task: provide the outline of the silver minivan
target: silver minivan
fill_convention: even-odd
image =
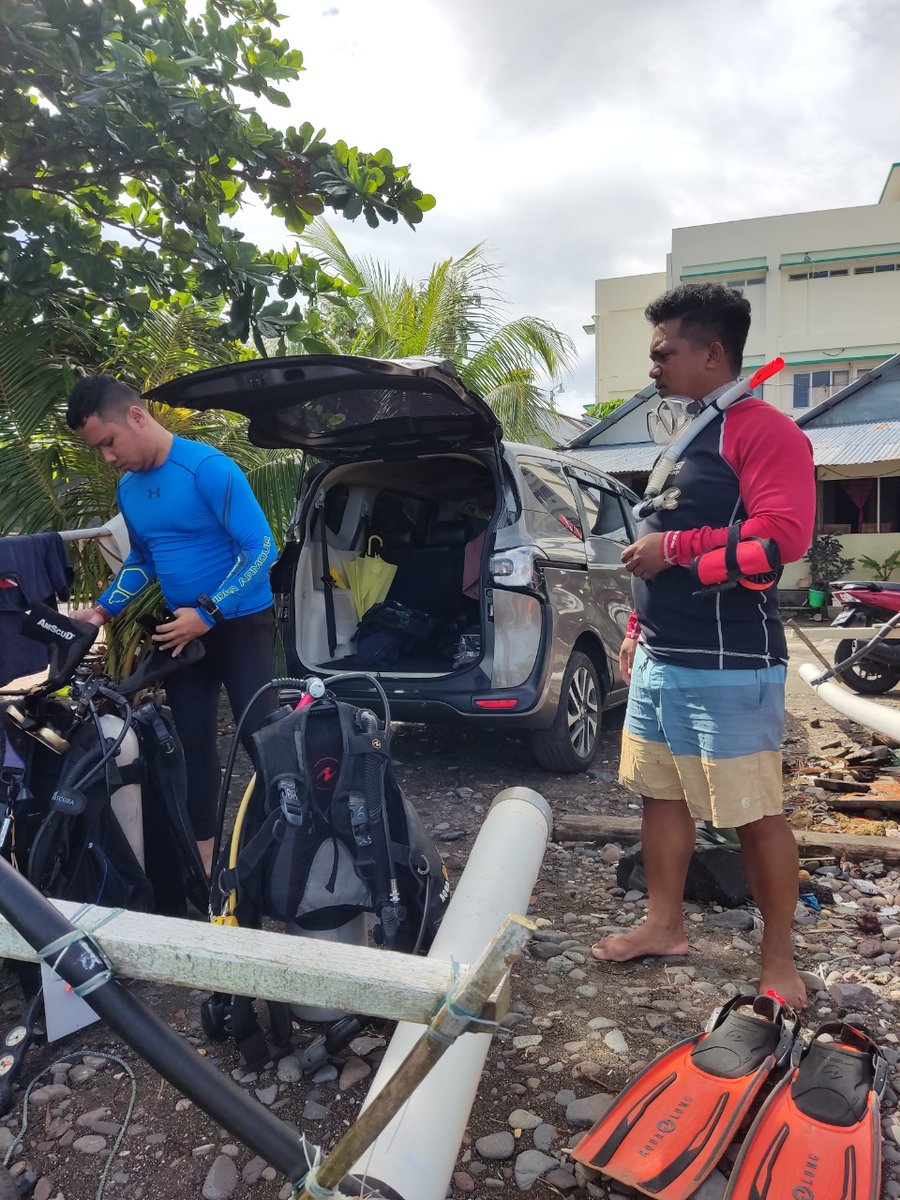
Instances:
[[[527,731],[538,764],[560,773],[585,770],[597,754],[602,710],[623,701],[627,690],[618,672],[618,651],[631,609],[630,578],[620,563],[621,550],[636,538],[631,509],[636,499],[624,486],[567,452],[505,442],[494,412],[461,382],[450,364],[421,359],[397,361],[317,355],[240,362],[183,376],[149,392],[150,398],[187,409],[229,409],[249,418],[249,438],[257,446],[301,449],[297,502],[272,579],[289,672],[301,675],[374,668],[389,697],[393,716],[402,720],[471,722]],[[369,570],[388,582],[383,601],[363,613],[347,578]],[[372,703],[363,683],[348,699]]]

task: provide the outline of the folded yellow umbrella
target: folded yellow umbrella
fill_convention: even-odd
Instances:
[[[344,564],[344,573],[350,588],[357,614],[360,618],[371,607],[385,599],[397,569],[396,565],[387,562],[380,555],[377,548],[382,546],[382,539],[374,534],[368,541],[366,554]]]

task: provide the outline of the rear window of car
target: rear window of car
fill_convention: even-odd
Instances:
[[[520,462],[521,474],[533,497],[540,507],[552,519],[543,526],[548,534],[558,534],[561,528],[580,541],[584,540],[581,520],[571,488],[563,471],[548,463],[532,462]]]

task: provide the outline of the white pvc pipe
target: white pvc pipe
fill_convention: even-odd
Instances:
[[[509,914],[525,914],[552,830],[552,813],[545,799],[529,788],[512,786],[497,795],[480,830],[428,957],[462,963],[474,963]],[[448,1050],[350,1174],[388,1185],[401,1200],[444,1200],[490,1046],[491,1034],[466,1033]],[[397,1028],[362,1108],[366,1108],[390,1079],[423,1032],[421,1026],[401,1022]]]
[[[799,667],[800,676],[822,700],[839,712],[862,725],[900,741],[900,709],[889,707],[842,687],[832,680],[814,685],[813,681],[822,673],[821,668],[806,662]]]

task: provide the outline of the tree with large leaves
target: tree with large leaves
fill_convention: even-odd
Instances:
[[[286,108],[291,103],[281,84],[299,77],[303,56],[277,35],[279,19],[274,0],[206,0],[204,7],[179,0],[0,0],[0,306],[25,300],[37,314],[85,324],[107,314],[135,329],[155,299],[169,304],[196,299],[228,303],[222,334],[233,339],[253,338],[262,353],[263,340],[289,328],[302,340],[303,314],[294,296],[341,295],[341,286],[298,249],[268,252],[247,241],[232,219],[251,196],[297,233],[327,208],[376,226],[382,221],[416,223],[433,204],[385,148],[368,154],[339,141],[330,142],[308,122],[282,131],[267,124],[252,105],[259,97]]]
[[[506,320],[503,300],[497,288],[498,269],[486,260],[482,246],[477,246],[461,257],[435,264],[425,280],[416,282],[394,274],[385,263],[352,254],[329,223],[317,220],[303,240],[322,255],[327,269],[351,285],[347,305],[321,314],[314,305],[309,313],[303,348],[384,358],[427,356],[450,360],[466,384],[483,396],[497,414],[509,439],[551,444],[554,413],[550,391],[537,382],[542,376],[552,380],[572,369],[576,352],[570,338],[545,320],[531,316]]]

